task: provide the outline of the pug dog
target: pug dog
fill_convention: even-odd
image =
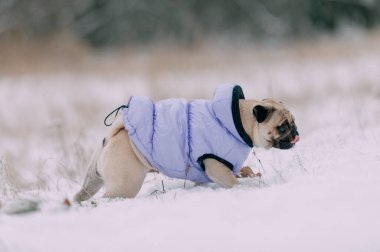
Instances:
[[[183,99],[170,99],[159,101],[155,103],[147,97],[132,96],[127,103],[114,111],[123,111],[115,120],[107,136],[91,159],[83,185],[80,191],[75,195],[74,200],[78,202],[90,199],[102,186],[106,187],[104,197],[109,198],[119,197],[134,198],[140,190],[146,175],[151,171],[158,171],[169,177],[188,180],[198,183],[213,182],[225,188],[231,188],[239,183],[237,176],[252,176],[250,169],[242,166],[253,147],[288,149],[292,148],[300,139],[294,117],[282,103],[269,99],[261,100],[246,100],[242,88],[235,84],[226,84],[215,89],[213,100],[197,100],[187,101]]]

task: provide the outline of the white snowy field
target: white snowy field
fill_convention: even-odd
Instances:
[[[105,63],[104,69],[15,75],[1,75],[0,84],[0,252],[87,251],[347,251],[380,251],[380,36],[331,39],[286,47],[237,48],[225,47],[208,47],[192,51],[150,51],[123,55],[99,56]],[[228,190],[213,184],[204,187],[150,173],[136,199],[103,200],[100,193],[92,200],[80,206],[66,203],[80,187],[88,159],[106,131],[103,120],[107,114],[134,94],[151,96],[157,99],[172,97],[200,98],[211,99],[214,88],[225,82],[235,82],[242,86],[247,98],[259,99],[273,97],[282,100],[295,115],[301,138],[296,147],[290,150],[255,150],[264,168],[253,155],[248,158],[247,164],[264,175],[261,179],[241,179],[241,185]],[[27,213],[15,213],[19,210],[34,210]]]

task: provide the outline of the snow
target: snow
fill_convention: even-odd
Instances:
[[[1,237],[5,246],[5,251],[92,251],[149,251],[153,250],[166,251],[207,251],[211,250],[222,251],[236,250],[243,251],[378,251],[380,245],[378,230],[380,223],[378,216],[380,205],[378,200],[380,197],[378,160],[369,154],[359,155],[348,148],[335,152],[333,160],[325,155],[334,151],[334,147],[321,151],[313,145],[304,144],[297,149],[305,148],[305,152],[315,149],[318,154],[305,155],[305,165],[309,170],[307,174],[300,174],[290,179],[285,183],[260,188],[246,178],[241,185],[231,190],[222,189],[215,186],[207,187],[192,187],[185,189],[172,181],[166,181],[166,193],[153,196],[143,192],[137,199],[107,201],[99,200],[96,207],[75,207],[71,209],[46,210],[41,213],[23,216],[1,216]]]
[[[114,77],[111,89],[108,78],[95,74],[88,76],[55,75],[47,76],[9,77],[0,79],[0,105],[6,109],[2,113],[0,152],[2,163],[0,172],[1,192],[0,209],[0,252],[87,251],[328,251],[380,251],[380,146],[380,59],[363,48],[349,52],[355,56],[347,57],[339,53],[329,57],[280,55],[278,59],[274,51],[270,61],[256,62],[221,74],[216,68],[205,71],[196,68],[183,72],[165,73],[155,78],[165,90],[161,96],[210,97],[217,84],[237,75],[235,82],[241,82],[247,98],[262,98],[274,96],[283,100],[295,115],[302,139],[293,150],[254,150],[262,162],[263,169],[253,155],[246,162],[264,175],[261,179],[240,179],[241,184],[233,189],[223,189],[214,184],[199,186],[150,173],[136,199],[103,200],[100,193],[91,201],[69,207],[63,204],[64,198],[71,198],[78,188],[83,176],[85,163],[104,131],[101,124],[103,117],[131,93],[150,94],[150,85],[144,73]],[[24,214],[8,214],[23,201],[37,202],[40,210]],[[12,95],[12,104],[7,103]],[[8,168],[5,178],[4,167]]]

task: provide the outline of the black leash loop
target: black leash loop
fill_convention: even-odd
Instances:
[[[128,108],[128,105],[121,105],[121,106],[112,111],[110,114],[108,114],[104,120],[104,123],[107,127],[112,125],[113,122],[109,124],[108,125],[107,121],[110,116],[116,112],[115,117],[115,119],[118,114],[121,108],[122,111],[124,108]]]

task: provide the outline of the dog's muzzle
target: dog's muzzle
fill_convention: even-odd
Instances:
[[[289,134],[282,138],[280,138],[278,142],[276,140],[274,143],[274,147],[281,149],[289,149],[293,147],[300,139],[298,131],[296,129],[292,129],[290,133],[291,134]]]

